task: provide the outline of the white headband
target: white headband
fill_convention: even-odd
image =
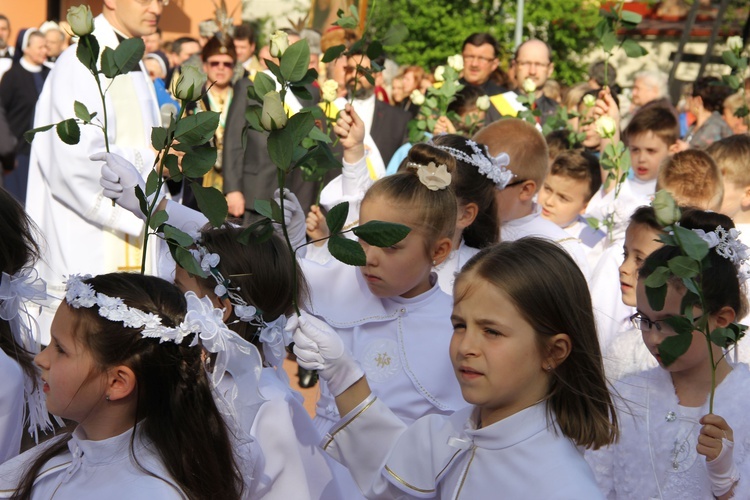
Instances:
[[[466,140],[466,145],[473,150],[473,154],[469,155],[463,151],[448,146],[436,145],[433,146],[449,153],[456,159],[475,166],[478,168],[479,172],[488,178],[495,184],[496,188],[501,190],[505,188],[506,186],[515,175],[507,167],[510,163],[509,155],[505,153],[501,153],[494,157],[490,155],[486,145],[483,151],[475,141],[471,140]]]

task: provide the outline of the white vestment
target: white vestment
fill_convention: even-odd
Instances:
[[[48,283],[48,292],[59,299],[64,295],[63,276],[75,273],[99,274],[118,271],[140,271],[143,224],[139,218],[104,197],[99,183],[101,163],[89,160],[90,154],[105,151],[103,132],[93,125],[82,125],[80,141],[77,145],[68,145],[62,142],[54,130],[37,134],[32,145],[26,211],[39,227],[44,238],[44,253],[37,266],[40,276]],[[150,144],[151,128],[159,124],[159,113],[155,93],[146,71],[136,71],[115,78],[106,96],[110,150],[131,162],[146,177],[155,161]],[[93,121],[103,120],[103,109],[94,78],[76,57],[76,46],[72,46],[61,55],[46,81],[36,107],[34,127],[51,124],[74,117],[74,101],[79,101],[98,116]],[[119,44],[115,31],[102,15],[95,19],[95,35],[101,47],[115,47]],[[42,342],[49,343],[48,330],[54,312],[54,308],[45,311],[40,319]],[[103,89],[111,82],[102,76]],[[157,245],[152,240],[151,249]]]
[[[2,383],[0,387],[0,464],[19,454],[23,430],[23,420],[25,399],[24,394],[24,387],[25,379],[24,374],[19,364],[0,348],[0,379]]]

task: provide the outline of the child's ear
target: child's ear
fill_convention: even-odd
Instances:
[[[744,210],[750,210],[750,186],[746,186],[744,190],[743,196],[741,198],[741,208]]]
[[[717,327],[723,328],[726,327],[735,320],[736,316],[734,309],[728,306],[725,306],[716,313],[712,315],[713,318]]]
[[[224,310],[223,318],[222,319],[224,323],[227,323],[228,319],[230,318],[233,311],[233,306],[229,298],[227,297],[225,298],[221,298],[220,300]]]
[[[668,155],[671,156],[679,152],[680,152],[681,148],[679,141],[678,141],[667,147],[669,148],[668,149]]]
[[[519,195],[519,199],[522,201],[530,201],[538,191],[538,187],[536,182],[532,180],[527,180],[522,184]]]
[[[459,212],[457,222],[457,229],[463,230],[464,229],[472,224],[476,218],[479,210],[478,205],[475,203],[471,202],[463,206],[459,207]]]
[[[442,238],[435,243],[431,257],[433,266],[441,264],[450,254],[452,247],[452,243],[450,238]]]
[[[543,362],[542,370],[549,371],[556,369],[570,355],[572,348],[572,343],[570,338],[567,334],[559,333],[549,338],[547,342],[547,355]]]
[[[109,401],[117,401],[128,397],[134,390],[137,384],[137,379],[132,369],[125,365],[118,365],[107,370],[107,385],[105,395]]]

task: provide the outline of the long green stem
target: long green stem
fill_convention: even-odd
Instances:
[[[184,114],[186,109],[186,102],[182,101],[179,113],[173,130],[170,126],[170,131],[168,134],[166,145],[161,155],[155,160],[155,165],[158,160],[157,181],[157,186],[152,200],[148,208],[146,215],[146,223],[142,253],[141,274],[145,274],[147,251],[150,223],[156,206],[159,201],[158,194],[163,186],[164,180],[163,173],[167,157],[174,139],[174,130],[177,124]]]

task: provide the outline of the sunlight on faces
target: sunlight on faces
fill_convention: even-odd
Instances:
[[[550,54],[548,48],[543,42],[537,40],[533,40],[525,43],[519,48],[517,57],[514,63],[516,71],[516,80],[521,84],[527,79],[532,80],[535,84],[537,89],[541,90],[547,80],[551,77],[554,70],[554,66],[550,59]]]
[[[660,91],[659,87],[646,77],[640,77],[635,79],[632,89],[631,103],[636,106],[642,106],[660,97]]]
[[[64,301],[57,310],[51,326],[51,343],[33,359],[41,370],[48,411],[57,416],[82,423],[88,418],[92,418],[100,406],[105,405],[106,373],[101,371],[90,352],[76,337],[74,330],[80,328],[78,318],[73,310]]]
[[[203,67],[209,82],[215,82],[215,87],[222,89],[230,85],[234,72],[234,61],[231,56],[224,54],[218,54],[210,56],[204,63]]]
[[[382,298],[400,296],[406,298],[414,297],[431,289],[430,278],[433,257],[427,253],[425,237],[415,226],[412,220],[407,215],[410,207],[395,204],[380,196],[369,198],[361,205],[359,221],[360,226],[372,220],[402,224],[412,228],[407,237],[392,247],[382,248],[370,245],[360,239],[359,241],[366,254],[367,262],[365,267],[359,268],[371,292],[376,296]],[[438,263],[442,262],[443,256]]]
[[[721,206],[719,213],[726,215],[731,218],[736,219],[738,215],[742,215],[743,201],[746,202],[745,198],[748,190],[747,187],[739,186],[725,178],[723,180],[724,193]],[[741,221],[735,220],[735,223],[741,223]]]
[[[136,0],[105,0],[104,3],[109,10],[105,9],[105,16],[116,30],[129,37],[141,37],[155,33],[157,28],[159,19],[163,10],[163,5],[156,1],[152,1],[145,5]]]
[[[250,40],[244,39],[234,39],[234,46],[238,61],[243,62],[243,63],[251,58],[255,50],[255,44],[251,44]]]
[[[628,137],[628,148],[630,152],[632,167],[634,173],[637,178],[643,181],[649,181],[657,178],[659,167],[663,160],[669,156],[670,152],[670,148],[667,143],[651,131]]]
[[[412,91],[418,88],[421,82],[417,81],[415,71],[407,71],[403,76],[401,80],[402,82],[402,89],[404,96],[410,95]]]
[[[63,50],[63,44],[65,39],[65,35],[62,32],[55,29],[51,29],[44,34],[45,42],[47,47],[48,57],[58,57]]]
[[[482,85],[489,80],[492,74],[498,66],[499,62],[494,49],[491,44],[487,43],[478,46],[468,43],[463,49],[462,54],[464,62],[463,77],[466,82],[472,85]]]
[[[0,20],[0,48],[5,48],[8,44],[8,40],[10,36],[10,26],[8,21],[4,20]]]
[[[659,232],[645,224],[631,223],[626,230],[624,245],[623,247],[624,257],[623,263],[619,266],[620,285],[623,303],[629,306],[636,306],[636,301],[635,289],[638,279],[638,271],[647,257],[652,253],[663,246],[659,239]]]
[[[480,420],[483,428],[536,403],[546,396],[549,385],[549,375],[545,372],[546,360],[542,354],[536,332],[524,318],[506,293],[482,278],[471,274],[457,280],[454,292],[454,307],[451,319],[454,330],[450,345],[450,357],[464,398],[467,402],[480,408]]]
[[[538,195],[538,202],[542,209],[542,216],[563,228],[568,226],[574,222],[580,214],[584,213],[588,202],[587,198],[590,184],[588,180],[580,180],[562,175],[550,175],[546,178]]]

